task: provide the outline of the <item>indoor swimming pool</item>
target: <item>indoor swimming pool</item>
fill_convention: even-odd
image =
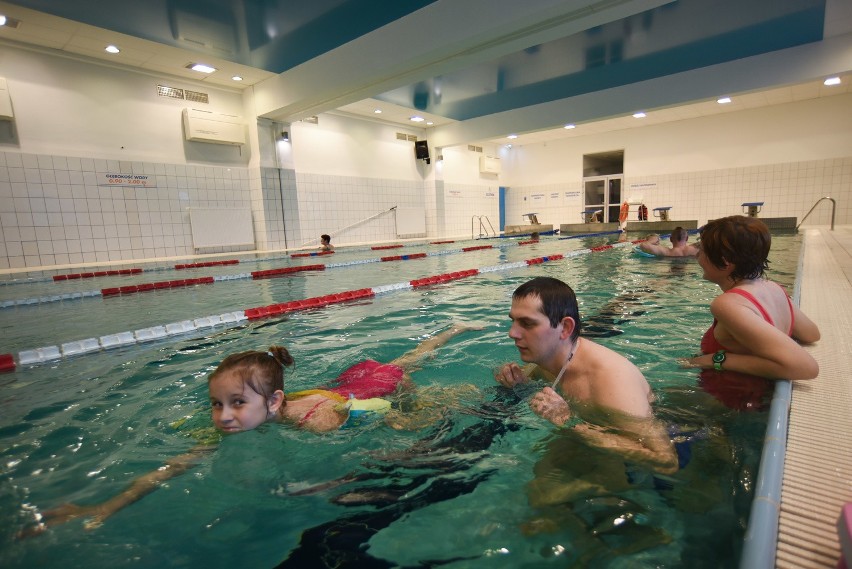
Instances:
[[[5,280],[0,286],[0,352],[18,355],[57,346],[0,378],[4,389],[0,414],[0,563],[5,567],[394,567],[731,567],[738,563],[757,474],[767,414],[761,403],[768,393],[750,394],[749,405],[731,404],[738,396],[702,385],[696,370],[680,368],[676,360],[697,353],[700,338],[711,322],[708,305],[718,292],[694,260],[642,258],[610,235],[573,239],[545,238],[533,245],[506,238],[437,244],[410,244],[394,250],[350,249],[319,257],[233,255],[240,263],[181,269],[159,263],[134,274],[53,280],[58,271]],[[297,361],[285,374],[285,390],[294,391],[325,385],[350,365],[367,358],[388,362],[458,321],[483,327],[455,337],[411,375],[422,395],[419,429],[397,431],[381,422],[321,435],[272,424],[227,437],[195,467],[91,529],[80,518],[25,538],[40,513],[68,502],[85,504],[103,501],[196,443],[193,434],[210,426],[206,377],[228,353],[284,344]],[[657,395],[656,411],[678,445],[682,468],[671,476],[659,476],[580,442],[534,415],[525,403],[530,394],[497,386],[491,369],[519,357],[508,332],[512,290],[534,276],[552,276],[568,282],[577,292],[586,334],[631,359],[642,370]],[[551,477],[571,490],[559,504],[533,509],[526,494],[536,465],[555,456],[565,465]],[[265,317],[204,321],[210,317],[366,288],[380,293]],[[775,235],[768,276],[792,290],[801,242],[797,235]],[[104,349],[99,340],[179,322],[202,322],[193,329]],[[229,278],[124,294],[75,294],[208,276]],[[250,272],[323,265],[256,280]],[[443,282],[412,287],[405,284],[435,275],[455,275]],[[76,354],[61,347],[94,338],[96,346]]]

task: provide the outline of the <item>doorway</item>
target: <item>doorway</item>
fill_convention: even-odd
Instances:
[[[600,214],[591,214],[598,217],[592,219],[605,223],[618,222],[620,206],[622,202],[623,176],[623,150],[584,155],[583,159],[584,211],[600,211]]]

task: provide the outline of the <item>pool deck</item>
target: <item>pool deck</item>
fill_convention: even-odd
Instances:
[[[850,369],[852,346],[852,227],[844,226],[831,231],[827,228],[805,230],[803,266],[801,273],[800,307],[820,326],[822,339],[808,349],[820,364],[820,374],[814,381],[793,382],[782,484],[775,568],[837,568],[840,555],[837,522],[842,505],[852,501],[852,375]]]

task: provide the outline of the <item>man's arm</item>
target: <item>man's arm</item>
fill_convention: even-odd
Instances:
[[[633,462],[648,465],[657,471],[665,474],[676,472],[678,468],[677,454],[665,428],[652,417],[638,417],[611,409],[601,408],[612,425],[606,428],[580,420],[563,398],[549,387],[545,388],[531,399],[530,406],[535,413],[560,427],[569,428],[589,445],[614,452]]]

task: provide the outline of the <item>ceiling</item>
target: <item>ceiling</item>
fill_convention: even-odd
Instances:
[[[0,11],[13,25],[0,27],[0,42],[193,80],[230,89],[253,89],[260,115],[286,123],[324,112],[340,112],[425,130],[431,142],[441,146],[473,142],[528,144],[849,92],[852,73],[852,9],[848,0],[533,0],[520,3],[513,0],[364,0],[106,0],[17,0],[0,3]],[[218,69],[209,76],[186,68],[197,61]],[[826,75],[839,75],[845,80],[836,87],[821,84]],[[121,48],[117,55],[103,51],[109,43]],[[721,95],[733,98],[728,105],[715,102]],[[648,113],[642,120],[631,117],[636,110]],[[415,124],[409,119],[420,114],[425,121]]]

